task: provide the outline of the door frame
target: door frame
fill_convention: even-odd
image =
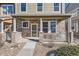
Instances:
[[[36,25],[37,29],[36,27],[37,34],[36,32],[37,36],[35,37],[38,37],[38,23],[32,23],[31,26],[31,37],[33,37],[32,34],[32,25]]]

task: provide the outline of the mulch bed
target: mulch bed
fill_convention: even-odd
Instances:
[[[36,48],[35,46],[34,54],[32,55],[37,56],[46,56],[48,52],[52,50],[56,50],[58,48],[62,46],[63,45],[56,44],[58,45],[52,44],[54,43],[44,44],[40,43],[36,43]]]

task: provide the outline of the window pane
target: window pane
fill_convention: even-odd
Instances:
[[[59,7],[54,7],[54,11],[59,11]]]
[[[54,11],[59,11],[59,3],[54,3]]]
[[[54,3],[54,6],[59,6],[59,3]]]
[[[8,14],[14,14],[14,6],[8,6]]]
[[[52,34],[54,32],[56,32],[56,22],[51,22],[51,30]]]
[[[43,27],[48,27],[48,22],[43,22]]]
[[[3,14],[7,14],[7,6],[2,6],[3,12]]]
[[[43,32],[46,33],[48,32],[48,22],[43,22]]]
[[[42,6],[42,3],[37,3],[37,6]]]
[[[26,3],[21,3],[21,11],[26,11]]]
[[[42,3],[37,3],[37,11],[42,11]]]
[[[23,27],[28,27],[28,22],[23,22]]]
[[[3,14],[14,14],[14,5],[12,4],[3,4],[2,6]]]

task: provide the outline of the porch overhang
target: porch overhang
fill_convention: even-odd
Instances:
[[[71,18],[71,14],[15,14],[10,16],[17,18],[18,17],[23,17],[30,18],[28,17],[33,18],[50,18],[59,19],[63,19],[64,20],[69,18],[70,16]]]
[[[79,16],[75,16],[70,19],[76,20],[79,20]]]
[[[3,21],[4,23],[11,24],[12,23],[12,19],[14,19],[9,15],[4,15],[0,16],[0,22]]]
[[[12,19],[12,16],[8,15],[2,15],[1,17],[0,15],[0,19]]]

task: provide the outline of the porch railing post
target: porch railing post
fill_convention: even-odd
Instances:
[[[48,33],[51,33],[51,27],[50,29],[51,25],[50,27],[50,20],[48,23]]]
[[[42,28],[43,30],[42,18],[40,18],[40,32],[44,32],[43,31]]]
[[[16,32],[16,18],[14,18],[13,21],[13,32]]]
[[[74,41],[74,34],[72,30],[72,21],[70,17],[69,22],[69,26],[70,38],[70,42],[73,43]]]

